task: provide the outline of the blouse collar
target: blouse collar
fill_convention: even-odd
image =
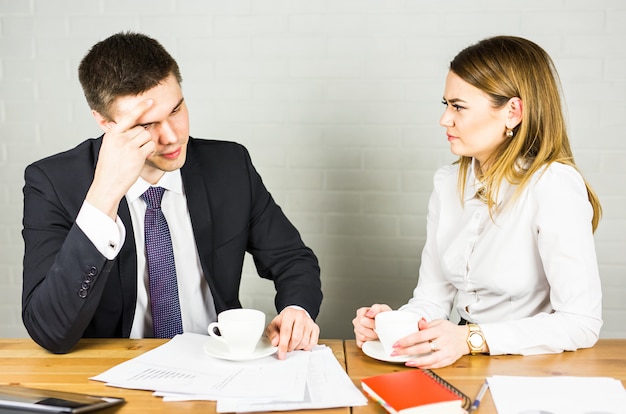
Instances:
[[[476,177],[475,170],[478,166],[475,158],[473,158],[469,168],[469,172],[465,186],[464,201],[468,201],[474,199],[484,202],[486,205],[486,198],[480,194],[484,187],[484,182]],[[496,194],[495,203],[498,207],[504,200],[505,195],[511,186],[505,179],[501,184],[498,193]]]

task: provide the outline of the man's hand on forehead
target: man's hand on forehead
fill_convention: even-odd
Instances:
[[[140,126],[139,120],[152,106],[155,100],[151,99],[147,99],[140,102],[133,108],[129,111],[121,115],[117,121],[112,121],[110,124],[110,128],[108,132],[119,133],[123,133],[135,127]]]
[[[140,175],[147,159],[156,149],[150,132],[140,126],[138,120],[142,118],[154,104],[153,99],[147,99],[140,102],[129,111],[120,115],[116,121],[108,122],[106,126],[107,130],[104,136],[97,163],[94,178],[86,199],[91,204],[102,211],[114,220],[120,200]]]

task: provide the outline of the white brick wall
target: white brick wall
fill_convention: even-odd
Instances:
[[[453,160],[438,121],[447,63],[462,47],[495,33],[521,35],[540,43],[553,57],[561,74],[569,115],[571,139],[579,165],[599,194],[606,214],[595,237],[604,289],[604,337],[626,337],[626,161],[626,102],[626,4],[621,0],[530,0],[514,3],[495,0],[430,2],[419,0],[21,0],[0,0],[0,265],[0,337],[26,336],[20,317],[22,239],[21,228],[23,169],[28,163],[100,134],[83,99],[76,75],[77,65],[92,44],[120,30],[138,30],[158,38],[181,63],[193,135],[240,141],[247,146],[268,187],[321,259],[325,299],[319,319],[323,337],[352,338],[351,320],[357,307],[381,301],[397,307],[408,299],[415,284],[424,233],[426,208],[434,169]],[[273,313],[273,285],[256,277],[251,261],[247,261],[242,296],[245,305]]]

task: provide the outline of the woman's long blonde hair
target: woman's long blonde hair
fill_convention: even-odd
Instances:
[[[513,130],[514,136],[506,141],[489,160],[490,166],[481,178],[485,185],[487,202],[491,212],[495,209],[494,197],[504,179],[517,186],[516,196],[527,186],[534,173],[553,162],[559,162],[576,168],[567,133],[561,103],[559,78],[552,59],[540,46],[526,39],[510,36],[498,36],[485,39],[461,51],[450,63],[450,70],[465,81],[486,93],[490,98],[495,108],[501,108],[513,97],[521,98],[523,107],[521,123]],[[589,200],[593,208],[592,229],[596,231],[602,212],[600,202],[589,183],[585,180]],[[472,157],[461,156],[457,161],[460,166],[458,186],[462,200],[469,168],[472,162]],[[519,167],[520,160],[526,163],[524,168]]]

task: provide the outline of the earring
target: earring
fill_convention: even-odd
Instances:
[[[506,136],[509,138],[513,138],[514,134],[514,131],[512,129],[508,129],[507,127],[506,132]]]

